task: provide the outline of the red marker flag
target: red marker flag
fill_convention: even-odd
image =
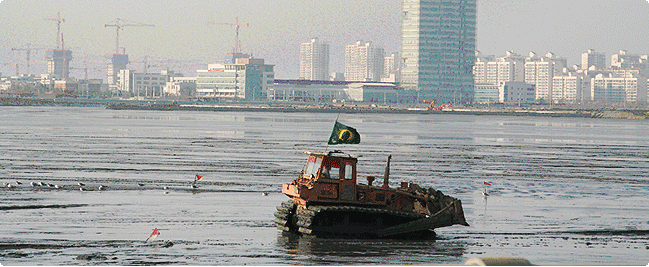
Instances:
[[[488,186],[492,186],[493,185],[489,183],[485,181],[484,180],[484,184]]]
[[[198,175],[196,175],[195,181],[201,180],[200,179],[204,176]]]
[[[147,239],[145,242],[153,242],[158,235],[160,235],[160,233],[156,227],[151,234]]]

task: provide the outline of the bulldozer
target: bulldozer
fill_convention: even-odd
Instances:
[[[401,182],[400,187],[389,187],[391,155],[387,159],[382,185],[374,185],[376,177],[366,176],[367,184],[357,183],[357,170],[358,156],[336,150],[327,152],[318,152],[304,151],[309,156],[299,176],[290,183],[282,184],[282,193],[289,197],[288,201],[281,203],[274,215],[277,228],[283,231],[316,237],[361,238],[385,238],[435,236],[433,229],[455,225],[470,226],[466,221],[460,200],[432,188],[425,189],[413,182]]]

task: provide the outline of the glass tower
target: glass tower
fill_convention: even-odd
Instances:
[[[472,69],[475,59],[476,21],[476,10],[477,0],[403,0],[402,48],[402,61],[401,83],[403,88],[409,90],[417,90],[419,100],[435,100],[439,103],[469,103],[473,102],[474,83]]]

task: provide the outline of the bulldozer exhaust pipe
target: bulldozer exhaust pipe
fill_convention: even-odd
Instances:
[[[383,185],[384,188],[388,188],[389,186],[390,165],[391,156],[390,154],[387,158],[385,170],[384,174]]]

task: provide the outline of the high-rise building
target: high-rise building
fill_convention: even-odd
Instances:
[[[398,53],[393,53],[384,58],[384,71],[381,80],[383,82],[391,82],[395,83],[399,82],[400,76],[400,65],[401,59]]]
[[[628,51],[624,50],[620,50],[618,54],[613,54],[611,58],[611,66],[614,67],[621,69],[626,69],[635,67],[640,61],[640,55],[634,54],[629,54]]]
[[[549,101],[552,94],[552,81],[554,74],[554,70],[553,63],[544,58],[539,61],[530,61],[525,63],[525,83],[530,84],[536,85],[536,99],[541,100]]]
[[[552,82],[552,96],[553,102],[560,103],[577,103],[581,101],[582,97],[582,81],[580,76],[570,72],[564,75],[554,75]]]
[[[114,54],[110,56],[111,62],[107,66],[107,82],[109,86],[111,91],[118,90],[121,86],[119,83],[120,80],[118,76],[121,70],[126,70],[129,62],[129,58],[127,54]]]
[[[647,103],[647,78],[635,74],[627,73],[623,76],[616,74],[611,74],[607,75],[601,74],[596,75],[591,82],[591,90],[593,101],[597,102],[612,103],[623,103],[627,102],[638,103]]]
[[[477,0],[404,0],[402,5],[404,16],[402,28],[402,56],[404,61],[401,67],[401,84],[404,89],[418,90],[420,99],[436,100],[439,104],[445,102],[464,103],[473,102],[474,81],[472,71],[475,58],[476,16]]]
[[[511,51],[507,51],[504,57],[495,58],[495,56],[484,56],[478,51],[476,51],[476,60],[473,67],[474,79],[476,84],[499,84],[503,82],[513,82],[515,81],[520,82],[524,81],[524,68],[525,58]]]
[[[323,81],[329,79],[329,62],[330,58],[329,53],[329,44],[321,42],[315,37],[308,42],[302,43],[300,47],[300,69],[299,78],[307,80],[319,80]]]
[[[354,44],[346,46],[345,53],[345,81],[369,81],[380,82],[384,69],[384,49],[376,46],[369,42],[364,43],[360,41],[358,41]]]
[[[606,68],[606,55],[603,53],[599,53],[592,49],[588,49],[587,52],[582,54],[581,69],[585,69],[584,70],[588,69],[592,66],[593,66],[598,70],[602,70]]]
[[[67,80],[69,76],[70,64],[71,59],[72,61],[72,51],[68,50],[46,50],[46,56],[48,64],[48,73],[54,78],[60,80]]]
[[[525,83],[536,85],[536,100],[552,101],[553,95],[552,89],[553,83],[553,78],[556,72],[557,75],[563,73],[563,69],[567,67],[567,60],[564,58],[560,58],[552,53],[548,53],[544,56],[540,57],[531,51],[529,56],[525,61]]]

